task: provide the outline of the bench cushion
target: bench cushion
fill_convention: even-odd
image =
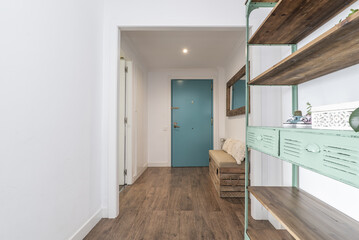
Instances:
[[[222,150],[209,150],[209,154],[211,159],[215,162],[218,167],[240,167],[243,165],[238,165],[235,159],[229,154]]]

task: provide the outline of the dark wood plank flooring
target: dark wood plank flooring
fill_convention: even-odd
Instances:
[[[238,198],[229,198],[225,199],[219,198],[210,179],[207,166],[202,168],[148,168],[140,178],[132,185],[127,187],[120,194],[120,215],[115,219],[102,219],[86,237],[85,240],[99,239],[103,240],[144,239],[154,239],[158,240],[177,239],[182,239],[186,240],[195,239],[243,239],[244,209],[244,199]],[[266,221],[256,221],[250,219],[249,226],[253,229],[275,229]]]

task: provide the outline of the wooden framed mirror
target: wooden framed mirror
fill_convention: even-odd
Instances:
[[[245,79],[246,73],[246,66],[244,66],[227,82],[226,93],[226,116],[233,116],[245,114],[245,107],[246,97],[245,93],[246,83]],[[248,86],[248,94],[250,97],[250,89]],[[249,113],[250,111],[250,100],[249,102]]]

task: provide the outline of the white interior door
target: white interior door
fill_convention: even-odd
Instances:
[[[132,118],[132,102],[133,80],[132,82],[133,75],[132,70],[133,70],[131,61],[127,61],[123,59],[120,59],[119,70],[119,79],[118,90],[119,94],[118,101],[119,101],[118,108],[118,150],[118,159],[119,181],[119,185],[132,184],[132,156],[133,158],[132,149],[132,133],[133,129]]]
[[[120,59],[119,67],[118,98],[118,148],[117,146],[118,152],[118,167],[119,175],[118,173],[119,181],[119,185],[124,185],[125,183],[125,176],[124,172],[125,168],[125,142],[126,144],[125,138],[126,140],[125,131],[125,124],[126,102],[126,62],[124,59]]]
[[[132,184],[133,177],[132,170],[132,166],[135,161],[134,159],[133,148],[132,149],[133,143],[133,139],[135,127],[134,128],[133,105],[134,107],[133,100],[133,86],[134,82],[133,71],[133,65],[132,61],[125,61],[125,76],[126,82],[125,87],[126,97],[125,106],[126,104],[125,111],[125,116],[126,120],[125,129],[125,160],[124,165],[126,173],[124,177],[125,181],[125,184]]]

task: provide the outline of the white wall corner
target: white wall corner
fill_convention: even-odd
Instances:
[[[109,214],[108,209],[107,207],[102,206],[102,218],[109,218]]]
[[[132,182],[128,184],[130,185],[136,182],[136,181],[145,171],[148,167],[148,163],[146,163],[136,175],[132,177]]]
[[[107,211],[108,213],[107,209],[105,209],[101,208],[97,210],[94,215],[92,215],[68,240],[81,240],[85,238],[86,236],[105,215],[107,216],[108,215]]]

